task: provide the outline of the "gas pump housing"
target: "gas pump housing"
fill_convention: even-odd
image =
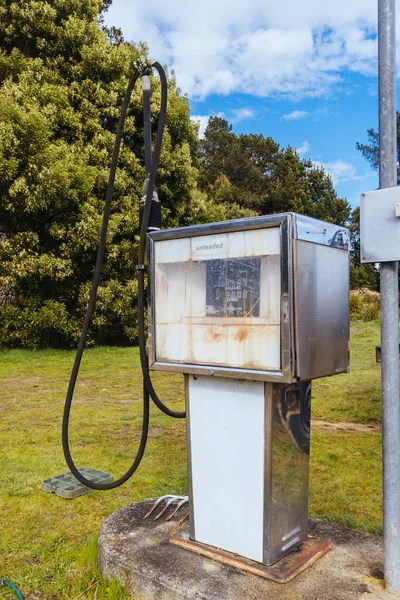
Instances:
[[[349,371],[349,278],[348,231],[341,227],[293,213],[287,213],[211,224],[160,231],[149,235],[151,283],[149,314],[149,355],[150,369],[287,383],[308,380]]]
[[[149,234],[150,278],[149,311],[149,360],[151,369],[184,373],[185,377],[191,540],[230,552],[265,565],[271,565],[307,540],[311,379],[349,371],[349,234],[345,228],[293,213],[273,215],[160,231]]]

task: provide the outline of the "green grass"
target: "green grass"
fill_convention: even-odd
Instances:
[[[58,351],[1,351],[0,356],[0,530],[0,577],[12,579],[28,598],[75,598],[96,581],[84,598],[125,598],[112,582],[109,586],[102,581],[96,566],[96,543],[98,530],[103,520],[119,507],[137,500],[173,491],[179,493],[186,491],[185,436],[184,423],[169,419],[152,407],[151,423],[152,427],[145,457],[135,477],[127,485],[112,492],[97,492],[72,500],[66,500],[40,491],[41,480],[67,471],[62,453],[60,435],[64,397],[74,352]],[[117,477],[127,469],[135,454],[141,426],[141,384],[137,349],[103,348],[87,350],[77,388],[71,427],[74,456],[80,466],[92,466],[111,472]],[[154,379],[166,402],[177,410],[183,409],[183,389],[180,377],[159,374]]]
[[[103,581],[98,570],[96,545],[99,528],[104,519],[119,507],[137,500],[166,493],[183,493],[187,491],[186,472],[185,423],[166,417],[152,406],[150,438],[144,459],[136,475],[123,487],[111,492],[94,492],[73,500],[65,500],[40,490],[41,480],[67,471],[61,449],[60,431],[64,398],[74,354],[69,351],[32,351],[2,350],[0,357],[0,577],[12,580],[28,599],[95,599],[126,600],[124,592],[116,583]],[[77,388],[71,424],[73,455],[80,466],[90,466],[112,472],[116,478],[127,469],[134,456],[139,438],[141,422],[141,384],[138,351],[132,348],[97,348],[86,351]],[[310,491],[310,514],[315,516],[376,533],[381,533],[381,490],[380,451],[381,437],[379,433],[323,433],[316,430],[312,436]],[[363,422],[380,420],[379,368],[375,364],[375,346],[378,342],[378,326],[375,322],[358,325],[352,341],[352,374],[335,377],[314,383],[314,418]],[[183,409],[183,379],[179,375],[155,374],[154,379],[162,399],[177,411]],[[4,588],[0,588],[0,598],[13,598]]]
[[[346,421],[358,423],[381,422],[380,364],[376,364],[375,355],[375,347],[380,344],[380,333],[379,322],[355,322],[352,328],[351,347],[351,370],[349,374],[345,374],[314,381],[313,386],[313,418],[331,421]]]
[[[377,433],[362,433],[350,431],[344,433],[333,433],[329,434],[312,432],[311,439],[310,483],[310,501],[309,508],[311,516],[330,521],[371,533],[382,535],[381,454],[382,436]]]

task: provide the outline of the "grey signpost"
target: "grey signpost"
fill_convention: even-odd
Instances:
[[[381,262],[380,267],[381,295],[381,336],[382,358],[382,411],[383,433],[383,487],[384,509],[384,573],[386,588],[391,592],[400,592],[400,416],[398,358],[399,354],[398,315],[398,262]],[[380,161],[379,180],[380,189],[397,186],[396,83],[396,67],[395,0],[378,0],[379,87],[379,134],[380,146],[379,157]]]

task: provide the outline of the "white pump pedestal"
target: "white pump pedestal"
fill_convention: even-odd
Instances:
[[[308,508],[309,431],[307,421],[309,386],[288,385],[189,375],[186,381],[190,516],[190,539],[228,551],[270,566],[307,539]]]

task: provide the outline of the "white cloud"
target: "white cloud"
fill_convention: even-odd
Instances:
[[[301,143],[300,147],[296,148],[297,153],[301,156],[303,156],[309,153],[311,149],[311,147],[308,141],[305,141]]]
[[[353,164],[338,159],[338,160],[331,162],[323,163],[318,161],[314,161],[315,166],[323,167],[326,172],[331,176],[333,184],[336,185],[343,182],[353,181],[365,179],[369,175],[358,175],[356,168]]]
[[[247,108],[242,108],[238,109],[234,109],[231,111],[233,115],[233,117],[229,120],[234,123],[238,123],[244,120],[249,119],[254,117],[256,113],[253,109]]]
[[[204,136],[204,134],[208,124],[210,117],[211,116],[193,115],[190,117],[192,121],[199,125],[199,131],[198,136],[201,140]]]
[[[308,116],[308,112],[306,111],[299,110],[295,110],[290,113],[283,115],[283,119],[290,121],[291,120],[299,120],[304,118]]]
[[[158,0],[114,0],[106,17],[107,23],[122,27],[125,37],[137,43],[142,40],[148,43],[151,56],[174,69],[181,89],[193,97],[203,98],[211,94],[226,94],[237,92],[261,96],[282,96],[292,99],[329,95],[333,85],[343,80],[343,75],[350,71],[369,75],[376,72],[377,56],[376,29],[376,0],[314,0],[281,0],[277,3],[256,0],[246,3],[241,0],[184,0],[169,0],[165,3]]]

